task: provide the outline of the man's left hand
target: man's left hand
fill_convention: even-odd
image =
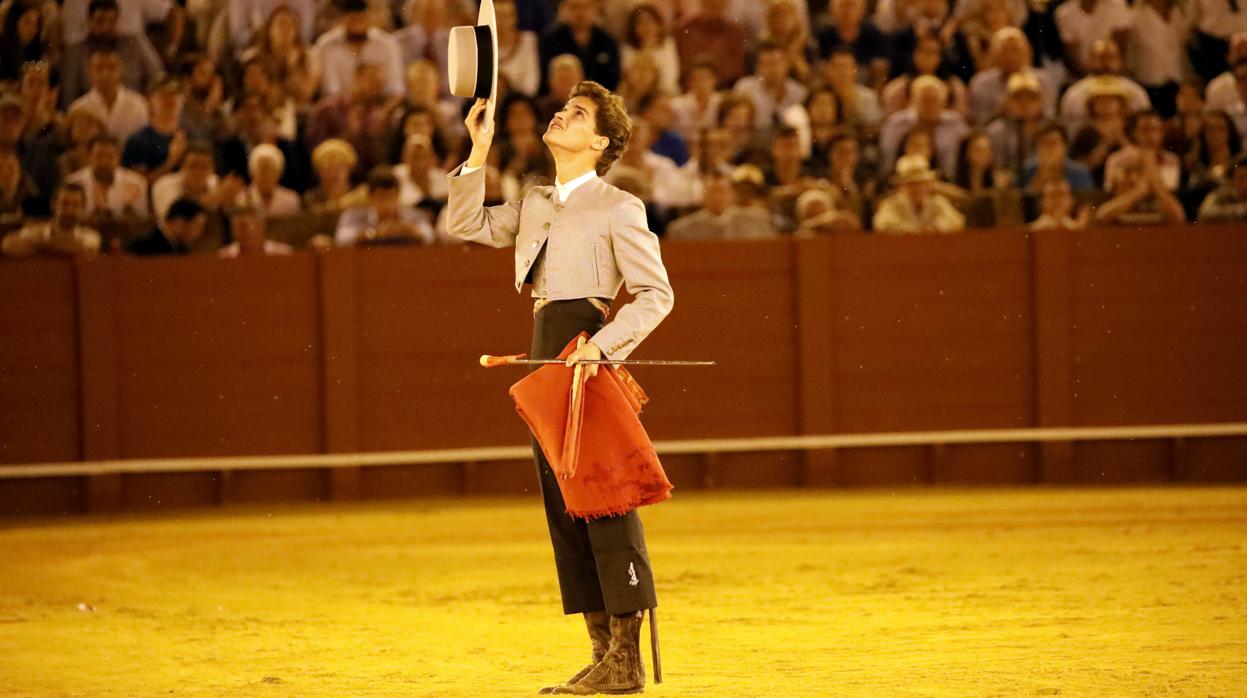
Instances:
[[[587,342],[567,357],[565,365],[570,367],[582,360],[599,360],[603,357],[600,348],[595,344],[591,342]],[[598,364],[585,365],[586,377],[591,378],[596,375],[598,368]]]

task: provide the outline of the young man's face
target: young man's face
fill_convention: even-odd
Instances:
[[[96,53],[91,56],[88,66],[89,77],[92,84],[97,90],[106,92],[116,90],[121,83],[122,71],[120,59],[116,53]]]
[[[98,142],[91,147],[89,154],[89,161],[92,169],[98,173],[110,173],[120,166],[120,150],[116,144],[105,142]]]
[[[78,224],[82,218],[85,208],[85,196],[79,191],[61,190],[55,198],[54,207],[54,214],[59,225],[66,227],[71,227]]]
[[[604,151],[608,143],[608,139],[596,133],[596,105],[589,97],[577,96],[570,99],[562,109],[553,116],[543,137],[543,141],[550,147],[575,152],[591,149]]]

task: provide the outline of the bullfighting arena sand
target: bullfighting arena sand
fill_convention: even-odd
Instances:
[[[850,492],[678,493],[675,499],[643,513],[658,577],[665,684],[646,690],[656,696],[1212,696],[1247,697],[1247,487],[1089,490],[927,490]],[[588,652],[581,621],[560,616],[551,555],[539,503],[531,498],[268,507],[171,514],[3,523],[0,529],[0,694],[8,696],[525,696],[578,670]]]

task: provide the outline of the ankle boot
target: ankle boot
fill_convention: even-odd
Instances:
[[[590,663],[571,678],[564,684],[542,688],[538,694],[552,694],[559,688],[577,683],[585,676],[601,661],[609,648],[611,639],[610,616],[604,611],[583,613],[592,647],[592,659]]]
[[[644,613],[639,611],[628,615],[610,617],[610,645],[602,660],[574,684],[567,684],[554,688],[553,693],[576,695],[611,694],[630,694],[643,692],[645,684],[645,672],[640,650],[640,630]]]

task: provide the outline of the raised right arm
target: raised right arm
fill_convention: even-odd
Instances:
[[[500,248],[514,245],[518,230],[521,203],[515,202],[488,207],[484,206],[486,162],[494,131],[494,123],[484,123],[486,101],[479,98],[470,110],[465,122],[473,146],[467,161],[447,175],[449,187],[447,209],[447,232],[458,238]]]

